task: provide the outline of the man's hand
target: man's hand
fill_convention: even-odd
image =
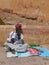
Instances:
[[[13,39],[12,37],[11,42],[14,43],[15,41],[14,37]]]

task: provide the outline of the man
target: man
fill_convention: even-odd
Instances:
[[[28,44],[24,44],[23,36],[22,25],[20,24],[16,24],[15,27],[15,31],[12,31],[9,35],[7,39],[7,43],[6,41],[4,45],[6,49],[6,51],[9,51],[14,52],[12,51],[16,52],[14,51],[20,52],[24,52],[28,50]]]

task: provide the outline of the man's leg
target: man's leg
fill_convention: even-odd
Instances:
[[[19,44],[15,47],[15,50],[18,52],[23,52],[27,51],[29,46],[27,45],[29,44],[21,44],[23,45]]]
[[[10,51],[10,48],[7,44],[9,43],[5,42],[4,47],[4,48],[6,51],[6,52]]]
[[[13,53],[14,54],[15,54],[15,50],[13,46],[13,44],[9,43],[6,42],[4,45],[4,47],[6,51],[6,52],[10,52],[9,51]]]

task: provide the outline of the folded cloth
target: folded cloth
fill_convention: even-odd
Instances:
[[[18,56],[16,51],[15,54],[12,54],[12,52],[7,52],[7,57],[17,57]]]

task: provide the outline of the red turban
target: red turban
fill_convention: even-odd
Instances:
[[[22,25],[18,23],[15,25],[16,28],[20,28],[21,29],[21,33],[23,33],[22,29]]]
[[[17,28],[19,28],[20,27],[21,29],[22,25],[18,23],[14,26]]]

